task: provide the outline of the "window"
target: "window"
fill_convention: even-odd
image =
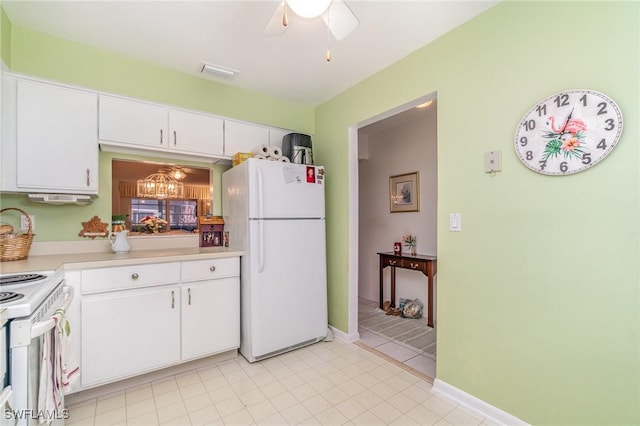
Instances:
[[[159,200],[153,199],[131,198],[131,212],[130,214],[132,230],[137,230],[141,221],[147,216],[155,216],[167,220],[171,230],[182,230],[191,231],[197,228],[197,200]]]
[[[212,168],[190,165],[168,164],[120,159],[113,158],[112,163],[112,220],[120,220],[125,217],[125,227],[134,233],[146,231],[140,223],[146,216],[155,216],[167,221],[169,229],[173,233],[190,233],[198,229],[198,215],[202,216],[212,213],[213,206],[212,199]],[[183,183],[184,188],[182,197],[177,199],[149,198],[138,196],[137,187],[137,181],[157,173],[167,174]],[[177,171],[181,172],[179,178],[175,175]]]

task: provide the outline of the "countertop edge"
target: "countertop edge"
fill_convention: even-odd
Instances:
[[[99,268],[146,264],[200,260],[244,256],[244,251],[229,248],[186,248],[151,250],[139,250],[121,254],[109,253],[72,253],[56,255],[47,255],[31,256],[24,260],[0,263],[0,270],[2,274],[21,273],[27,272],[57,270],[64,271],[76,271]]]

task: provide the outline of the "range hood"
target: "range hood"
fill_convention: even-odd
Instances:
[[[28,194],[28,199],[33,202],[62,205],[62,204],[66,204],[85,205],[92,203],[93,200],[91,196],[87,195],[63,194],[41,194]]]

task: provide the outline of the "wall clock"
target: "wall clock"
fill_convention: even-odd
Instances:
[[[569,90],[554,94],[535,104],[523,117],[518,126],[515,136],[515,150],[522,163],[535,172],[547,175],[567,175],[585,170],[599,163],[614,149],[621,135],[623,124],[623,119],[620,109],[612,99],[601,93],[591,90]]]

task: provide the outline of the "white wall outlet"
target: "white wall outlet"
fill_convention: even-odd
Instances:
[[[449,229],[450,231],[459,232],[461,231],[461,214],[459,213],[450,213],[450,218]]]
[[[28,223],[27,219],[23,214],[21,217],[21,230],[23,231],[27,231],[28,229]],[[33,232],[35,232],[35,216],[33,215],[29,215],[30,219],[31,219],[32,231]]]
[[[492,173],[496,172],[501,171],[501,151],[491,151],[485,153],[485,157],[484,168],[486,173]]]

